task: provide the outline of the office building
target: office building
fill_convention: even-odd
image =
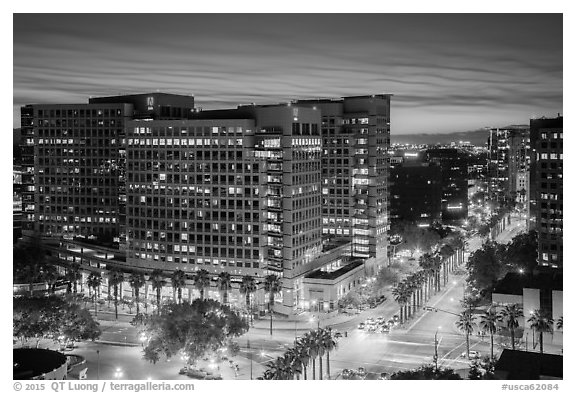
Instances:
[[[546,118],[534,119],[530,121],[530,139],[531,155],[530,178],[530,210],[531,224],[538,234],[538,264],[561,267],[563,264],[563,117],[559,116],[555,118]]]
[[[442,190],[441,171],[438,165],[427,163],[406,161],[402,163],[391,168],[390,185],[390,214],[391,222],[407,221],[421,226],[430,224],[441,221],[441,208]]]
[[[468,153],[459,149],[451,148],[436,148],[426,150],[426,158],[428,162],[436,164],[440,167],[442,183],[442,197],[441,201],[442,215],[442,222],[446,224],[454,223],[461,224],[467,219],[468,213]]]
[[[114,240],[119,241],[124,233],[123,229],[125,204],[125,144],[124,127],[127,120],[134,118],[172,118],[176,113],[189,115],[194,105],[194,97],[153,93],[148,94],[113,97],[91,98],[88,104],[60,104],[26,105],[21,109],[23,141],[22,150],[22,201],[24,217],[23,229],[53,236],[97,238],[107,242]],[[170,106],[171,99],[174,105]]]
[[[323,234],[330,238],[352,239],[352,255],[364,258],[375,258],[378,265],[386,263],[387,255],[387,233],[389,228],[388,207],[388,188],[389,166],[387,152],[390,146],[390,103],[391,95],[379,95],[346,97],[334,100],[298,100],[294,104],[316,108],[322,113],[322,210]]]
[[[244,275],[263,277],[271,273],[282,276],[282,292],[278,297],[277,312],[291,313],[302,298],[302,282],[304,274],[318,267],[314,262],[322,252],[321,189],[321,155],[320,114],[318,110],[287,105],[265,106],[244,106],[237,109],[199,112],[192,120],[172,121],[130,121],[127,125],[127,201],[128,265],[145,269],[160,268],[169,271],[179,269],[189,273],[203,268],[214,275],[226,270],[238,280]]]

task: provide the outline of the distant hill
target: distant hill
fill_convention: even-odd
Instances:
[[[425,133],[417,134],[404,134],[400,135],[391,133],[391,143],[410,144],[433,144],[438,143],[442,144],[461,141],[467,141],[476,146],[481,146],[486,144],[489,132],[487,128],[478,130],[459,132],[440,134],[429,134]]]

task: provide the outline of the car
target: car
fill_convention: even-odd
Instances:
[[[389,326],[393,326],[397,324],[395,320],[393,319],[389,319],[387,322],[387,323]]]
[[[367,332],[375,332],[377,330],[376,326],[372,325],[369,325],[367,330],[369,331]]]
[[[376,319],[377,323],[381,323],[385,322],[385,318],[382,316],[381,316]]]
[[[365,323],[361,322],[360,324],[359,322],[358,329],[363,330],[365,327]]]
[[[378,329],[378,333],[383,333],[385,334],[390,333],[390,328],[387,326],[383,326]]]
[[[470,351],[469,352],[469,357],[472,359],[476,359],[481,357],[480,352],[472,350]],[[465,350],[461,355],[462,358],[466,358],[467,357],[467,353]]]
[[[366,319],[366,323],[373,323],[375,321],[374,318],[370,317]]]
[[[353,375],[353,371],[349,369],[345,368],[347,369],[343,369],[341,373],[343,379],[347,379],[351,376]]]
[[[357,370],[356,374],[361,377],[362,377],[362,378],[366,376],[366,371],[364,367],[359,367]]]
[[[334,338],[340,338],[342,337],[342,333],[341,332],[337,332],[334,334]]]
[[[393,316],[393,320],[396,322],[399,322],[400,320],[399,314],[398,316],[397,314]]]

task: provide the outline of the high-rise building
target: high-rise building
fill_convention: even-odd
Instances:
[[[160,268],[170,271],[178,269],[188,272],[204,269],[215,275],[226,270],[238,280],[244,275],[260,277],[270,274],[282,275],[282,292],[276,310],[288,314],[302,304],[304,274],[320,267],[316,259],[322,253],[321,188],[321,158],[320,111],[291,105],[271,105],[267,106],[242,106],[237,109],[198,112],[192,120],[171,121],[129,121],[127,126],[127,197],[128,265],[146,269]]]
[[[442,181],[442,223],[461,223],[468,218],[468,159],[469,153],[460,149],[450,148],[435,148],[426,150],[426,155],[428,162],[437,164],[440,168]]]
[[[505,128],[493,128],[489,130],[487,171],[488,173],[488,193],[490,198],[494,200],[504,202],[508,200],[514,200],[521,203],[527,199],[528,188],[518,188],[525,183],[529,169],[529,130],[527,126],[510,126]]]
[[[530,179],[530,208],[531,224],[538,234],[538,264],[562,267],[563,263],[563,118],[560,114],[557,118],[546,118],[534,119],[530,121],[530,136],[531,156]]]
[[[304,105],[320,109],[322,116],[322,207],[323,235],[333,238],[351,238],[353,255],[365,258],[375,258],[378,264],[385,263],[387,256],[387,233],[389,228],[388,209],[388,188],[389,166],[387,152],[390,146],[390,94],[347,97],[334,100],[299,100],[294,103],[300,106]]]
[[[407,221],[419,225],[429,225],[435,222],[441,222],[441,208],[442,190],[441,171],[438,165],[427,163],[406,161],[400,165],[396,165],[391,169],[390,184],[390,216],[392,223],[402,221]]]
[[[72,237],[79,236],[118,240],[124,233],[123,227],[125,204],[124,174],[125,148],[124,128],[126,120],[134,118],[162,118],[164,113],[169,119],[174,116],[173,110],[164,110],[172,100],[179,113],[188,117],[194,106],[194,97],[153,93],[148,94],[114,97],[92,98],[88,104],[58,104],[26,105],[21,110],[23,139],[22,154],[22,172],[24,229],[37,231],[45,235]]]

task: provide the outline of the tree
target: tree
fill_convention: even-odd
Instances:
[[[252,293],[256,292],[257,288],[257,284],[255,280],[252,276],[244,275],[242,279],[240,286],[240,292],[245,294],[245,299],[246,309],[249,314],[250,312],[250,321],[252,322],[251,302],[250,299]]]
[[[563,330],[563,316],[560,316],[556,322],[556,328],[559,330]]]
[[[185,287],[186,280],[186,276],[184,272],[183,271],[178,269],[174,271],[171,277],[171,284],[172,282],[173,291],[177,292],[178,303],[180,304],[182,301],[182,288]]]
[[[272,321],[274,301],[275,294],[281,292],[281,281],[277,275],[270,274],[265,277],[264,285],[264,289],[269,295],[269,302],[268,306],[270,315],[270,335],[272,335]]]
[[[318,357],[319,351],[319,345],[318,334],[316,329],[305,334],[306,338],[305,342],[308,345],[310,358],[312,359],[312,379],[315,380],[316,378],[316,357]]]
[[[87,279],[87,284],[89,288],[93,291],[93,299],[94,303],[95,315],[97,315],[97,297],[102,281],[102,277],[100,272],[91,272]]]
[[[467,354],[468,360],[470,357],[470,352],[469,335],[473,332],[476,325],[475,320],[475,316],[468,310],[464,310],[459,316],[458,320],[456,321],[456,325],[459,330],[465,333],[466,337]]]
[[[448,368],[440,368],[436,369],[434,365],[430,364],[426,364],[414,370],[404,370],[396,372],[391,374],[390,380],[459,380],[463,379],[452,369]]]
[[[231,277],[229,273],[227,272],[221,272],[218,276],[218,287],[222,294],[222,303],[227,304],[228,302],[228,292],[231,288]]]
[[[194,277],[194,286],[199,290],[200,294],[200,299],[204,300],[205,290],[205,289],[210,287],[210,278],[209,273],[206,269],[201,269],[196,272],[196,273]]]
[[[22,243],[15,247],[13,247],[13,273],[15,282],[23,282],[29,284],[29,296],[33,296],[33,284],[39,280],[42,269],[46,264],[46,255],[38,239],[34,239],[31,243]]]
[[[502,260],[516,268],[524,271],[531,274],[538,265],[537,258],[538,260],[537,243],[538,245],[537,233],[534,229],[526,233],[522,233],[514,237],[511,242],[506,245],[502,251]]]
[[[40,275],[41,279],[47,283],[50,294],[54,295],[55,291],[55,286],[57,282],[60,278],[60,275],[56,267],[57,266],[45,264],[46,265],[42,266]]]
[[[480,317],[480,321],[479,325],[482,330],[490,334],[491,346],[490,351],[490,359],[494,359],[494,354],[493,350],[494,344],[493,337],[497,330],[498,326],[498,322],[502,322],[502,316],[496,312],[496,310],[492,307],[491,307],[483,313]]]
[[[521,307],[517,304],[507,304],[501,312],[501,316],[506,326],[510,332],[511,338],[512,350],[515,350],[515,330],[519,325],[519,318],[523,316],[523,311]]]
[[[139,301],[140,288],[142,288],[146,283],[144,274],[140,272],[133,272],[130,276],[128,280],[129,284],[133,288],[135,297],[137,316],[139,313],[139,305],[140,299]]]
[[[99,337],[101,333],[99,325],[92,317],[88,311],[76,303],[71,303],[58,296],[49,296],[47,297],[16,297],[13,301],[13,321],[14,335],[23,339],[36,338],[38,346],[40,338],[58,337],[63,336],[70,340],[95,339]]]
[[[440,240],[440,237],[437,232],[426,228],[419,227],[413,223],[404,221],[394,225],[394,226],[391,230],[391,236],[399,235],[404,241],[404,242],[398,245],[399,249],[410,251],[412,258],[414,253],[417,249],[426,252]]]
[[[154,269],[151,274],[149,278],[152,287],[156,292],[157,313],[160,313],[161,305],[161,291],[165,283],[164,280],[163,271],[160,269]]]
[[[79,264],[75,263],[71,263],[67,266],[66,271],[65,278],[69,283],[67,292],[69,293],[72,292],[72,288],[69,286],[73,286],[73,293],[76,294],[77,292],[77,284],[78,282],[81,278],[80,268]]]
[[[324,348],[326,355],[326,360],[327,374],[329,380],[330,378],[330,352],[337,348],[337,343],[334,339],[332,331],[329,327],[328,329],[322,329],[321,332],[322,345]]]
[[[394,295],[394,300],[399,304],[400,308],[400,323],[402,324],[404,320],[404,315],[403,311],[406,304],[408,300],[408,292],[406,286],[404,282],[401,282],[394,287],[392,291],[393,297]]]
[[[488,289],[493,287],[498,279],[502,277],[504,272],[502,268],[502,264],[500,258],[502,246],[492,242],[486,242],[481,249],[476,250],[469,258],[466,266],[469,273],[467,280],[468,284],[479,289]]]
[[[206,300],[196,299],[191,303],[185,302],[180,304],[170,303],[163,305],[160,314],[144,315],[141,319],[134,322],[140,333],[149,338],[148,343],[144,349],[144,359],[154,363],[164,357],[168,359],[180,354],[188,356],[188,364],[195,364],[198,360],[215,353],[221,348],[225,347],[231,338],[240,336],[248,330],[248,326],[238,313],[234,312],[230,307],[210,299]]]
[[[307,380],[307,368],[309,364],[310,359],[309,347],[304,335],[304,337],[297,341],[295,347],[296,353],[298,358],[302,365],[303,369],[304,380]]]
[[[114,269],[109,270],[108,276],[109,282],[109,286],[113,286],[113,291],[115,311],[115,318],[118,319],[118,293],[119,287],[124,281],[124,276],[123,272],[117,269],[113,268]]]
[[[530,328],[534,330],[539,333],[540,353],[543,353],[543,333],[553,333],[554,319],[550,318],[540,310],[536,310],[531,313],[531,317],[527,321],[529,324]]]

